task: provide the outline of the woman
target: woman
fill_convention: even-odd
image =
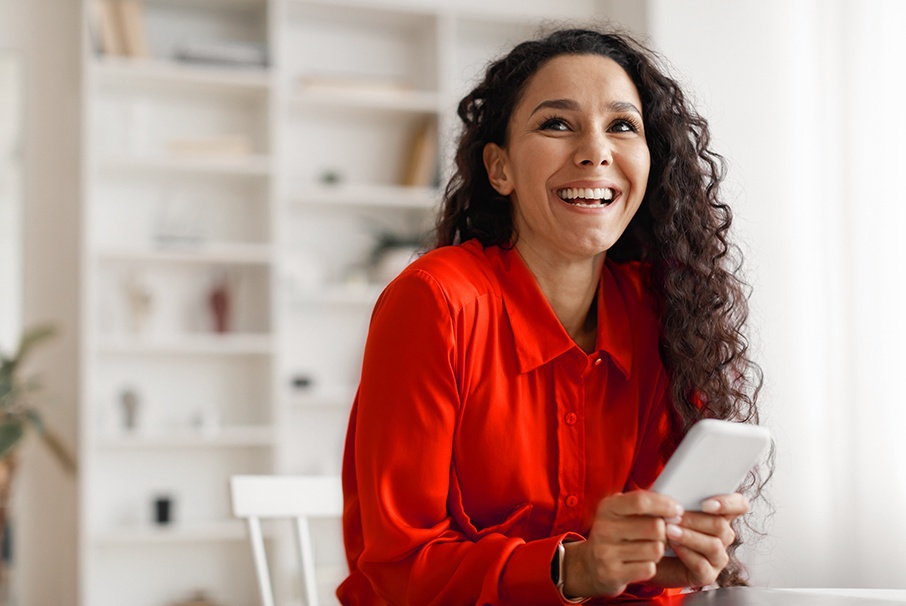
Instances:
[[[757,423],[755,396],[760,379],[741,332],[748,310],[727,239],[731,210],[718,199],[719,157],[710,151],[707,124],[687,104],[679,86],[660,71],[650,53],[627,38],[585,30],[565,30],[520,45],[488,68],[484,80],[458,106],[464,128],[436,233],[437,246],[406,269],[385,291],[374,309],[359,388],[349,425],[343,474],[345,498],[344,531],[350,575],[336,592],[344,604],[558,604],[590,598],[650,597],[672,588],[741,583],[741,567],[732,555],[739,542],[732,525],[750,506],[740,493],[706,500],[702,512],[683,512],[671,498],[646,491],[689,426],[704,416]]]

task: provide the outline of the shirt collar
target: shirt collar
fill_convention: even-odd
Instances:
[[[554,312],[533,275],[516,249],[489,247],[487,252],[497,273],[505,309],[514,332],[515,348],[520,372],[527,372],[535,369],[576,347]],[[629,315],[625,299],[618,283],[609,266],[606,262],[602,270],[598,294],[598,327],[597,342],[599,351],[609,355],[627,378],[632,368],[632,339]],[[523,337],[532,334],[530,340]]]

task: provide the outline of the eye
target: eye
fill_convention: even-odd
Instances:
[[[567,123],[562,117],[553,116],[544,120],[539,126],[539,130],[546,130],[562,132],[566,132],[570,129]]]
[[[614,121],[611,125],[609,130],[612,132],[623,133],[629,133],[638,132],[641,127],[636,120],[628,118],[621,118]]]

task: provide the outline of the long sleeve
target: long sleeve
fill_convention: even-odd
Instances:
[[[384,291],[375,308],[365,349],[361,381],[350,419],[343,464],[345,545],[350,574],[336,592],[342,603],[372,606],[392,604],[499,605],[563,604],[549,569],[558,542],[586,537],[600,499],[656,474],[664,413],[666,380],[657,345],[657,321],[638,266],[626,265],[602,272],[598,301],[598,351],[584,352],[568,335],[517,251],[470,242],[433,251],[414,262]]]
[[[362,377],[356,403],[355,467],[363,546],[357,565],[383,599],[392,604],[443,604],[558,603],[560,597],[549,578],[550,560],[563,535],[532,542],[489,531],[473,541],[457,526],[447,511],[451,483],[453,443],[460,403],[457,346],[451,309],[439,286],[424,272],[411,272],[386,291],[375,309],[365,353]]]

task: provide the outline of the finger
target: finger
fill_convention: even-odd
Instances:
[[[661,541],[633,541],[619,544],[614,549],[614,554],[618,560],[626,564],[646,562],[656,563],[663,558],[666,548],[665,542]]]
[[[608,579],[597,585],[597,591],[602,592],[602,595],[616,596],[623,593],[627,585],[634,583],[640,583],[648,580],[655,576],[657,572],[657,565],[653,562],[640,562],[636,563],[621,564],[615,571],[597,570],[599,579]]]
[[[735,540],[736,535],[729,521],[725,517],[694,512],[687,512],[683,517],[679,525],[686,529],[693,530],[701,533],[719,538],[725,547],[729,546]]]
[[[715,567],[712,562],[697,551],[676,543],[673,547],[675,553],[685,569],[686,582],[684,584],[693,587],[699,587],[710,585],[716,581],[722,567]]]
[[[714,515],[721,515],[733,518],[746,514],[749,510],[750,505],[748,500],[744,495],[737,493],[715,496],[705,500],[701,504],[701,511]]]
[[[662,518],[649,516],[633,516],[606,520],[594,529],[604,543],[613,543],[629,541],[666,541],[666,536],[665,532],[666,524]]]
[[[646,562],[642,563],[637,563],[627,564],[624,570],[625,576],[629,583],[638,583],[646,581],[654,577],[657,571],[656,564],[653,562]]]
[[[706,559],[710,565],[719,571],[725,567],[729,561],[725,546],[721,538],[671,524],[667,528],[668,541],[670,545],[682,559],[676,548],[681,547],[688,549]],[[690,563],[683,561],[688,565]]]
[[[594,546],[591,551],[590,565],[588,569],[596,585],[609,593],[616,588],[620,588],[614,595],[621,592],[627,584],[648,579],[656,572],[657,560],[662,557],[664,550],[664,543],[657,541],[647,542],[628,542],[616,544]],[[591,545],[590,541],[584,545]]]
[[[653,492],[641,490],[614,495],[603,500],[599,508],[599,515],[622,516],[632,516],[645,515],[666,518],[681,516],[683,512],[682,507],[674,500],[668,496]]]

